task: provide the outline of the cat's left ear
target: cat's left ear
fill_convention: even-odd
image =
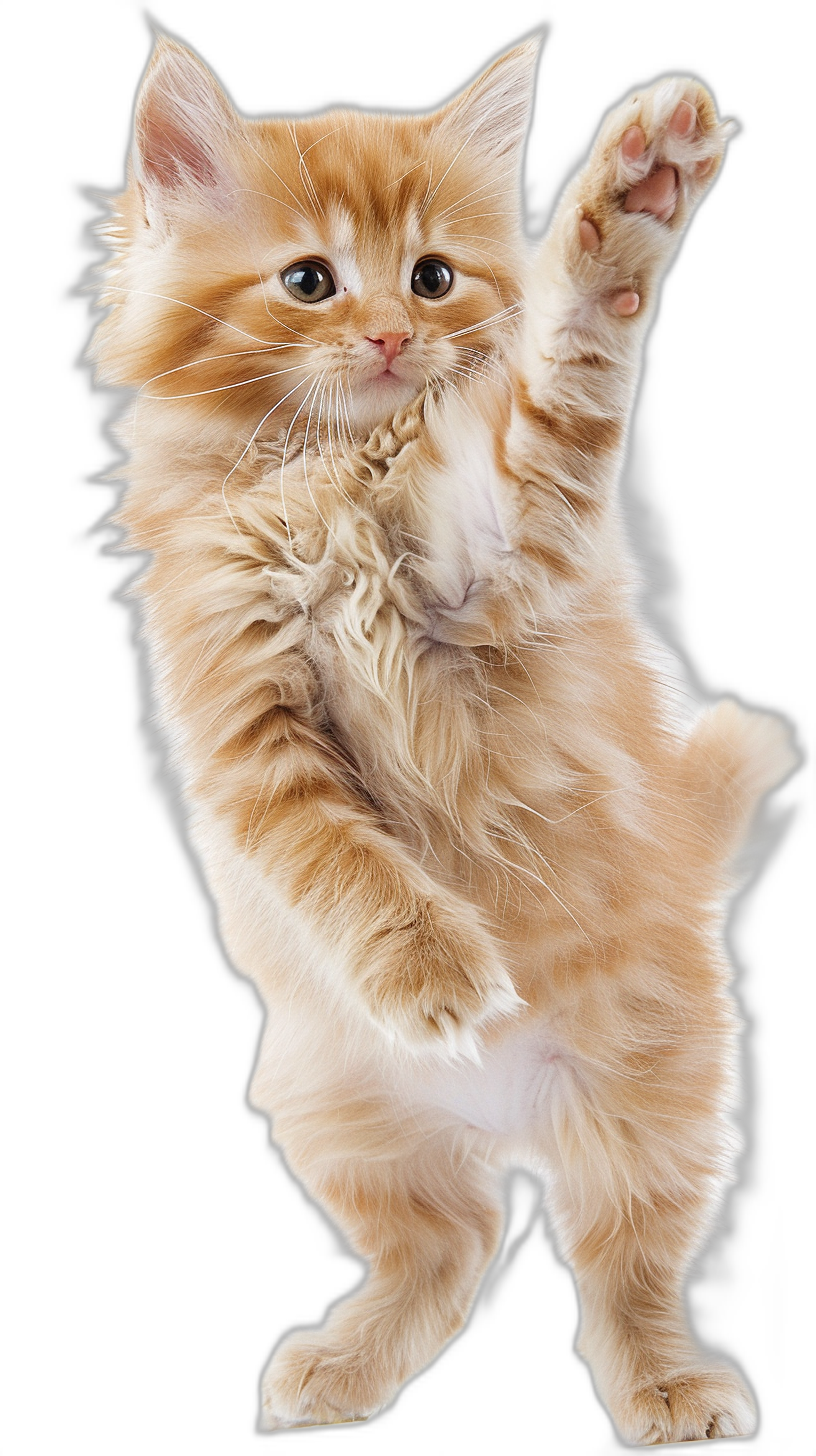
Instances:
[[[541,37],[532,36],[500,57],[440,113],[440,124],[454,130],[464,144],[488,159],[512,168],[519,168],[531,114]]]
[[[132,157],[134,174],[144,197],[148,220],[168,223],[179,206],[192,201],[223,207],[237,185],[234,157],[238,144],[239,120],[211,73],[187,47],[160,36],[137,101]]]

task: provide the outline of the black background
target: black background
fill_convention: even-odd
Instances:
[[[83,266],[81,185],[119,186],[135,93],[151,44],[138,6],[81,3],[51,29],[52,75],[41,93],[54,147],[57,211],[46,207],[39,158],[36,204],[58,228],[47,240],[48,341],[56,388],[41,428],[59,444],[57,478],[48,483],[59,525],[49,640],[61,644],[46,670],[47,822],[58,824],[54,858],[38,843],[35,872],[58,880],[58,936],[44,997],[57,1025],[57,1071],[42,1159],[52,1214],[52,1289],[45,1323],[77,1369],[71,1410],[90,1440],[134,1437],[237,1452],[254,1438],[257,1376],[283,1329],[313,1321],[357,1273],[268,1150],[267,1126],[242,1105],[262,1018],[253,993],[228,971],[211,932],[211,913],[177,838],[138,725],[138,678],[124,612],[111,597],[126,573],[88,535],[112,502],[112,490],[85,481],[108,462],[99,408],[74,362],[87,335],[85,308],[67,295]],[[528,167],[530,211],[539,221],[606,109],[633,85],[670,70],[695,70],[744,126],[667,282],[632,437],[631,482],[671,566],[669,622],[706,686],[785,711],[807,736],[809,696],[802,602],[811,567],[805,501],[812,427],[788,352],[787,331],[800,325],[795,276],[786,275],[798,222],[778,179],[779,105],[765,35],[736,33],[698,12],[589,16],[581,7],[513,5],[486,17],[474,7],[275,7],[238,0],[218,9],[157,0],[152,17],[204,55],[243,112],[311,111],[336,100],[402,108],[437,105],[512,41],[549,19]],[[761,1399],[765,1430],[750,1450],[792,1453],[813,1449],[800,1422],[801,1381],[792,1293],[800,1287],[801,1155],[790,1155],[803,1115],[794,1102],[794,1049],[807,997],[804,892],[804,808],[737,921],[734,936],[752,1028],[756,1147],[730,1243],[712,1261],[701,1314],[712,1337],[741,1360]],[[618,1448],[571,1346],[577,1317],[571,1282],[533,1231],[470,1328],[379,1422],[362,1427],[278,1437],[278,1443],[491,1440],[590,1456]],[[801,774],[786,801],[804,805]],[[77,1315],[93,1335],[74,1345]]]

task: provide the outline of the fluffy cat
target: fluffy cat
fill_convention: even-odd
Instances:
[[[268,1010],[252,1091],[293,1171],[371,1266],[367,1281],[319,1329],[294,1332],[274,1352],[261,1386],[264,1428],[362,1418],[383,1407],[462,1325],[500,1236],[500,1179],[515,1164],[544,1171],[561,1247],[575,1269],[582,1305],[580,1347],[620,1434],[636,1444],[746,1434],[754,1428],[753,1401],[737,1373],[699,1350],[683,1311],[683,1276],[703,1236],[729,1155],[729,1058],[735,1025],[719,931],[731,860],[760,797],[794,766],[782,723],[724,700],[683,732],[635,612],[614,496],[642,344],[663,269],[721,161],[727,134],[704,87],[692,79],[661,80],[613,110],[535,250],[523,237],[518,182],[538,47],[527,41],[506,54],[433,116],[375,116],[340,110],[309,119],[247,121],[236,114],[205,67],[181,45],[161,39],[139,95],[128,184],[104,230],[112,247],[94,350],[102,380],[139,391],[124,427],[130,483],[119,513],[130,547],[151,554],[138,588],[157,689],[190,811],[190,832],[219,907],[221,932],[236,967],[255,981]]]

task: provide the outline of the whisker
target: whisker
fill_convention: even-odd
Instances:
[[[321,215],[325,216],[325,212],[320,202],[312,179],[305,162],[304,155],[301,151],[298,143],[295,123],[291,121],[289,129],[299,158],[299,172],[304,188],[307,192],[307,197],[310,192],[313,203],[320,211]]]
[[[333,383],[328,384],[328,399],[325,419],[330,458],[332,463],[332,470],[327,465],[321,444],[320,429],[325,390],[325,384],[321,393],[316,430],[317,445],[321,460],[327,475],[349,505],[353,505],[353,501],[341,483],[334,458],[331,434],[331,405],[333,390]]]
[[[434,189],[428,197],[427,193],[419,214],[420,220],[424,217],[443,182],[455,165],[458,159],[479,127],[481,121],[472,130],[465,139],[462,145],[456,153]]]
[[[226,487],[229,480],[243,460],[258,434],[260,430],[273,413],[293,394],[306,383],[306,379],[298,383],[290,392],[282,397],[263,417],[254,431],[237,460],[222,482],[222,497],[224,505],[232,523],[239,535],[243,535],[234,518],[226,497]]]
[[[424,159],[415,163],[415,164],[399,177],[387,185],[385,191],[397,185],[415,170],[422,166],[427,165],[426,161]]]
[[[247,188],[235,188],[230,191],[229,196],[235,195],[239,193],[245,193],[262,197],[272,201],[277,205],[302,215],[302,208],[297,209],[280,199],[257,189]]]
[[[266,295],[266,289],[260,269],[257,269],[265,306],[268,316],[281,327],[306,340],[313,345],[319,342],[310,336],[306,335],[286,324],[270,312]]]
[[[316,382],[314,378],[312,383],[290,422],[284,442],[280,471],[280,490],[281,502],[287,534],[291,550],[293,550],[293,539],[291,533],[288,512],[286,506],[284,477],[286,454],[292,430],[299,416],[309,399]]]
[[[463,195],[458,202],[441,211],[437,216],[440,220],[460,210],[464,207],[468,200],[483,192],[485,188],[491,185],[492,179],[490,179],[473,190],[469,193]],[[487,198],[496,195],[500,195],[507,189],[495,187],[492,192],[487,193]],[[482,201],[487,200],[483,197]]]
[[[190,303],[162,294],[140,289],[122,287],[117,285],[107,284],[106,288],[111,290],[151,297],[188,308],[254,341],[268,346],[276,341],[264,340]]]
[[[145,381],[136,392],[136,405],[141,397],[159,399],[185,397],[183,396],[143,396],[143,392],[148,385],[162,378],[187,369],[195,368],[197,365],[235,357],[241,357],[298,348],[305,348],[310,346],[304,345],[287,343],[281,344],[276,344],[264,349],[233,351],[225,354],[214,356],[206,356],[200,359],[193,360],[157,374]]]
[[[343,429],[340,413],[340,391],[342,387],[341,381],[338,378],[337,383],[338,387],[334,399],[334,412],[337,432],[338,446],[346,450],[347,448],[347,443],[344,438]],[[330,447],[330,451],[332,451],[331,433],[329,439]]]
[[[204,396],[253,384],[284,374],[301,370],[306,366],[291,366],[291,367],[256,376],[246,380],[198,391],[164,396],[146,395],[139,391],[143,398],[158,401],[170,401]]]
[[[309,144],[304,150],[300,156],[303,157],[312,149],[324,140],[342,130],[347,130],[348,124],[346,121],[329,132],[324,134],[315,141]]]
[[[309,431],[316,397],[317,387],[325,379],[327,371],[318,379],[307,419],[302,454],[304,477],[306,488],[313,506],[329,534],[336,540],[338,539],[332,527],[321,511],[313,494],[308,477],[307,450]]]
[[[491,323],[495,323],[513,317],[522,312],[524,307],[521,303],[509,306],[493,315],[486,318],[477,323],[455,331],[440,337],[447,339],[461,336],[479,330]]]
[[[485,212],[481,214],[471,214],[457,219],[457,225],[462,222],[488,217],[516,216],[517,215],[513,209],[500,210]]]
[[[344,422],[344,431],[348,447],[353,449],[355,444],[353,430],[351,424],[345,392],[342,381],[342,378],[338,377],[338,381],[342,403]],[[349,386],[349,394],[352,398],[353,403],[353,397],[350,379],[347,374]]]
[[[205,356],[199,359],[195,359],[157,374],[146,380],[140,388],[139,393],[151,383],[177,372],[195,367],[208,362],[216,362],[224,359],[254,355],[291,349],[309,347],[306,345],[300,345],[287,343],[273,344],[263,349],[233,351],[215,356]]]
[[[292,190],[266,160],[258,149],[254,147],[245,133],[242,133],[242,138],[251,151],[255,154],[262,163],[281,184],[292,198],[296,205],[299,212],[308,219],[308,214],[300,202],[296,195]]]
[[[484,252],[467,244],[462,245],[457,239],[457,250],[463,250],[474,254],[478,257],[482,259],[490,274],[499,297],[503,301],[503,295],[495,274]]]

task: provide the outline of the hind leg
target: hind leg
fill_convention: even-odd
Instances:
[[[560,1236],[576,1275],[581,1301],[580,1349],[591,1367],[597,1389],[623,1438],[639,1445],[751,1434],[756,1421],[751,1396],[734,1370],[701,1351],[688,1327],[683,1295],[684,1276],[707,1227],[713,1181],[717,1177],[727,1132],[722,1122],[720,1062],[726,1023],[713,997],[705,1019],[700,1004],[666,1015],[664,987],[653,987],[653,1000],[628,998],[626,1030],[612,1019],[597,1036],[595,1064],[575,1080],[571,1097],[554,1125],[552,1191]]]
[[[702,1354],[687,1327],[679,1273],[695,1240],[698,1212],[695,1199],[656,1191],[647,1200],[635,1196],[625,1211],[597,1200],[594,1210],[584,1209],[573,1258],[581,1296],[582,1314],[580,1349],[590,1365],[597,1388],[623,1438],[639,1445],[750,1435],[756,1426],[752,1398],[734,1370]]]
[[[276,1348],[262,1381],[262,1428],[329,1423],[368,1416],[392,1399],[403,1382],[427,1364],[464,1323],[485,1268],[497,1248],[501,1225],[492,1172],[449,1132],[415,1128],[408,1138],[388,1107],[361,1103],[343,1110],[342,1127],[328,1117],[316,1143],[307,1126],[287,1128],[287,1153],[296,1171],[371,1266],[363,1287],[334,1308],[322,1328],[294,1331]],[[309,1165],[291,1152],[305,1131]],[[343,1157],[335,1151],[342,1138]]]

